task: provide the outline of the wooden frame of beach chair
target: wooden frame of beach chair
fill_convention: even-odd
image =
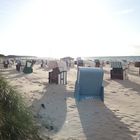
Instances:
[[[61,84],[66,85],[67,83],[67,71],[61,71],[59,75],[58,76],[58,84]]]
[[[99,68],[87,67],[79,67],[78,70],[77,74],[77,78],[75,86],[75,90],[74,95],[77,101],[81,101],[80,100],[89,98],[94,99],[98,99],[102,101],[104,101],[104,88],[102,84],[103,84],[103,69]]]

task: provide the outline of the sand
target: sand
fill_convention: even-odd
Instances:
[[[96,100],[87,99],[80,102],[76,102],[74,96],[74,89],[76,77],[76,68],[71,69],[68,73],[68,85],[62,85],[48,84],[48,71],[40,68],[40,65],[34,65],[34,72],[31,74],[25,74],[21,72],[20,73],[16,72],[15,67],[10,68],[1,72],[4,76],[15,88],[24,97],[25,101],[28,106],[32,111],[37,122],[38,123],[41,135],[44,137],[49,135],[51,137],[55,140],[136,140],[140,135],[140,77],[138,74],[138,68],[136,68],[131,64],[128,71],[129,80],[110,80],[110,66],[106,65],[103,69],[104,69],[104,85],[105,99],[104,103],[100,101]]]

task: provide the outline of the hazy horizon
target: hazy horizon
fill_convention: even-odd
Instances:
[[[0,0],[0,53],[7,55],[28,55],[42,57],[53,57],[58,58],[66,56],[70,56],[75,57],[80,56],[84,57],[103,56],[140,56],[140,31],[139,27],[140,21],[139,17],[140,11],[140,0],[119,0],[115,1],[111,0],[64,0],[57,1],[57,0],[24,0],[19,1],[9,0]]]
[[[140,59],[140,55],[125,55],[111,56],[78,56],[78,55],[72,58],[79,58],[77,57],[84,58],[110,58],[115,57],[113,58],[117,57],[115,58],[122,57],[120,58],[125,57],[123,58],[129,57],[127,58],[132,57],[139,57]],[[40,56],[27,55],[23,55],[9,54],[8,55],[2,54],[0,52],[0,55],[11,56],[24,57],[31,57],[44,58],[57,58],[55,59],[59,58],[68,57],[73,57],[69,55],[60,57],[54,57]]]

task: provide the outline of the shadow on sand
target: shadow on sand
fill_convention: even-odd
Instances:
[[[140,84],[138,84],[129,80],[114,80],[126,88],[130,89],[130,88],[134,91],[136,91],[139,96],[140,94],[140,87],[139,89],[140,85]]]
[[[107,80],[103,80],[103,86],[105,87],[109,85],[109,82]]]
[[[26,75],[23,71],[23,68],[20,72],[16,71],[16,69],[11,68],[13,69],[11,69],[5,69],[5,70],[1,72],[4,77],[7,77],[7,75],[9,79],[16,79],[24,77],[28,77],[28,75],[35,74],[37,73],[35,72],[27,74]],[[41,79],[41,78],[40,77],[40,79]]]
[[[89,99],[80,101],[80,102],[75,101],[73,94],[74,93],[67,90],[66,91],[66,86],[62,85],[49,85],[48,87],[42,96],[39,100],[35,100],[32,105],[32,109],[37,117],[39,117],[38,119],[42,124],[42,126],[46,127],[46,125],[52,125],[55,132],[54,134],[58,133],[66,122],[66,116],[68,117],[69,113],[75,112],[78,110],[79,118],[80,122],[75,122],[75,117],[69,118],[71,122],[68,127],[67,131],[67,126],[63,131],[67,132],[69,129],[69,132],[75,132],[68,135],[69,138],[70,136],[76,138],[81,134],[77,133],[83,131],[84,134],[86,138],[86,140],[133,140],[132,134],[133,136],[137,133],[136,132],[130,131],[127,124],[125,124],[121,122],[121,118],[117,117],[103,102],[96,100],[91,100]],[[68,103],[72,102],[71,101],[76,104],[72,106],[76,106],[70,108],[71,111],[69,112],[69,107],[67,107],[72,105]],[[76,123],[81,123],[82,129],[78,124]],[[72,130],[76,128],[74,127],[78,128],[76,130]],[[75,113],[74,116],[78,116]],[[53,91],[58,91],[56,92]]]
[[[39,121],[42,125],[42,126],[46,128],[50,127],[54,127],[49,129],[51,129],[55,131],[56,134],[61,128],[65,122],[66,115],[67,111],[66,98],[66,90],[65,85],[55,85],[51,84],[53,85],[49,85],[46,90],[42,96],[39,100],[35,100],[33,103],[31,109],[32,107],[33,112]]]
[[[136,134],[135,133],[130,131],[127,125],[122,122],[121,123],[121,118],[116,117],[114,113],[108,108],[107,108],[103,102],[95,100],[91,101],[92,100],[84,100],[76,103],[80,118],[84,133],[85,133],[87,140],[132,140],[131,134],[132,135]]]
[[[10,75],[9,79],[11,79],[16,78],[14,79],[19,78],[25,76],[25,74],[21,71],[22,72],[17,72],[16,69],[3,69],[5,70],[1,72],[4,77],[5,77]]]

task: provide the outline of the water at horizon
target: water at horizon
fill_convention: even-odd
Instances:
[[[140,61],[140,56],[101,56],[97,57],[85,57],[85,59],[93,60],[97,59],[105,61],[118,61],[127,60],[129,62],[133,62]]]
[[[100,56],[96,57],[80,57],[83,59],[87,60],[91,60],[95,61],[93,60],[98,59],[102,61],[118,61],[127,60],[129,62],[134,62],[139,61],[140,63],[140,56]],[[53,60],[56,58],[42,57],[15,57],[15,59],[45,59],[50,60],[48,59],[52,60],[53,58]]]

